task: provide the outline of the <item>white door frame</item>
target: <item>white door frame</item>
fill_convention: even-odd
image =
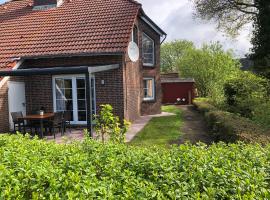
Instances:
[[[87,124],[87,121],[78,121],[78,114],[77,95],[77,86],[76,79],[79,78],[84,78],[85,80],[85,75],[83,74],[73,74],[71,75],[56,75],[52,76],[53,97],[53,104],[54,112],[56,112],[56,96],[55,83],[55,79],[60,78],[68,78],[72,80],[72,91],[73,109],[73,115],[74,121],[71,122],[71,124],[78,125],[83,125]],[[93,87],[92,85],[94,92],[94,96],[92,96],[92,98],[94,101],[94,108],[92,108],[96,114],[96,96],[95,81],[95,77],[92,73],[91,75],[91,79],[92,77],[94,81]],[[87,113],[87,108],[86,111]],[[88,116],[88,113],[87,114]]]

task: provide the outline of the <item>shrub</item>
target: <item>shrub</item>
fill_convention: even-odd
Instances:
[[[128,121],[124,120],[123,124],[121,125],[119,118],[119,117],[113,115],[113,108],[111,105],[107,104],[105,105],[101,105],[101,108],[100,115],[96,116],[96,124],[95,128],[97,136],[104,142],[106,138],[111,141],[114,142],[119,143],[123,143],[125,140],[125,135],[127,131],[130,124]]]
[[[238,113],[243,116],[246,117],[250,118],[252,117],[252,113],[258,105],[259,105],[265,102],[267,98],[268,87],[268,83],[267,80],[262,78],[255,75],[250,72],[242,72],[237,76],[233,78],[226,82],[224,86],[224,90],[226,101],[228,107],[228,111]]]
[[[253,112],[252,120],[256,122],[258,124],[266,128],[266,129],[270,129],[270,101],[268,101],[266,102],[261,104],[256,107]]]
[[[0,199],[266,199],[270,199],[269,178],[270,146],[264,147],[257,145],[234,144],[226,145],[222,143],[209,146],[201,144],[197,146],[183,145],[169,149],[160,148],[139,148],[127,146],[122,144],[102,143],[88,139],[81,143],[74,143],[66,145],[45,142],[36,139],[32,140],[26,137],[13,135],[1,135],[0,140],[0,174]]]
[[[238,61],[234,57],[232,51],[224,51],[222,46],[220,43],[216,42],[217,43],[205,44],[200,48],[193,48],[187,49],[185,54],[179,58],[176,63],[179,69],[180,77],[191,77],[195,79],[196,85],[197,90],[200,97],[207,97],[212,98],[212,101],[219,102],[223,101],[224,97],[223,86],[226,80],[232,76],[240,71],[240,65]]]
[[[231,142],[235,142],[238,140],[246,142],[251,143],[257,142],[262,144],[266,144],[270,142],[270,136],[268,136],[269,133],[263,128],[247,118],[242,117],[234,113],[231,113],[219,110],[218,108],[214,106],[206,99],[195,99],[194,103],[199,112],[204,114],[209,131],[214,140],[218,141]]]
[[[195,99],[194,99],[193,103],[196,109],[200,112],[204,114],[204,113],[209,112],[215,110],[217,110],[217,108],[211,104],[207,98],[197,98]]]
[[[267,144],[270,142],[270,138],[267,134],[264,129],[257,125],[252,121],[246,118],[237,115],[232,113],[221,111],[211,111],[206,114],[206,118],[207,124],[211,131],[212,135],[216,140],[217,141],[231,142],[235,142],[239,140],[250,143],[255,143],[257,142],[263,144]]]

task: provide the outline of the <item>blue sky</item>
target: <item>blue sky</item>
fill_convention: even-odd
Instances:
[[[237,57],[241,57],[248,53],[251,47],[250,40],[250,34],[251,30],[248,27],[240,33],[240,34],[237,38],[233,39],[227,37],[222,33],[216,30],[214,23],[197,20],[193,19],[193,6],[190,0],[137,0],[142,4],[145,11],[159,26],[167,32],[168,36],[167,41],[178,39],[185,39],[193,41],[197,46],[199,46],[206,42],[215,41],[220,41],[223,45],[225,49],[233,49]],[[0,0],[0,4],[6,1],[4,0]]]

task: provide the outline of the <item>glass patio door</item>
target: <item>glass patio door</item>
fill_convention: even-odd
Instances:
[[[72,124],[86,124],[87,119],[86,96],[86,84],[84,76],[58,76],[53,78],[54,90],[54,109],[56,112],[61,111],[67,111],[71,113],[72,119]],[[92,105],[92,115],[96,114],[95,90],[95,80],[93,76],[91,78],[91,83]]]

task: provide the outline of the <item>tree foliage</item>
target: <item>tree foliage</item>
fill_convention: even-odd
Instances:
[[[226,99],[226,103],[230,112],[237,113],[244,117],[252,118],[253,112],[255,108],[262,104],[266,101],[268,94],[268,82],[267,80],[256,75],[250,72],[240,72],[237,76],[230,79],[225,83],[224,88],[225,95]]]
[[[253,37],[252,39],[253,49],[252,48],[253,53],[251,57],[255,62],[254,69],[257,73],[262,75],[270,79],[270,26],[270,1],[268,0],[256,0],[258,1],[258,5],[259,11],[256,18],[255,19]]]
[[[164,43],[161,47],[161,71],[166,73],[169,72],[177,72],[178,70],[176,65],[176,61],[183,56],[188,49],[191,49],[195,47],[191,41],[183,40],[175,40],[175,41]]]
[[[228,33],[233,36],[237,35],[243,26],[249,23],[253,23],[254,30],[253,35],[252,41],[253,47],[251,57],[254,62],[254,71],[270,79],[270,13],[270,0],[192,0],[195,5],[196,12],[195,16],[207,20],[213,20],[218,23],[218,28]]]
[[[211,97],[215,101],[220,101],[223,96],[223,85],[228,78],[239,72],[239,63],[234,59],[231,51],[224,51],[222,47],[219,43],[213,43],[209,45],[205,45],[200,49],[190,49],[183,57],[178,60],[178,65],[181,77],[191,77],[195,79],[198,92],[201,97]]]
[[[258,5],[257,0],[192,0],[195,5],[196,12],[195,16],[207,20],[213,20],[218,23],[218,28],[234,36],[239,33],[239,31],[245,25],[253,21],[255,16],[258,12]]]

